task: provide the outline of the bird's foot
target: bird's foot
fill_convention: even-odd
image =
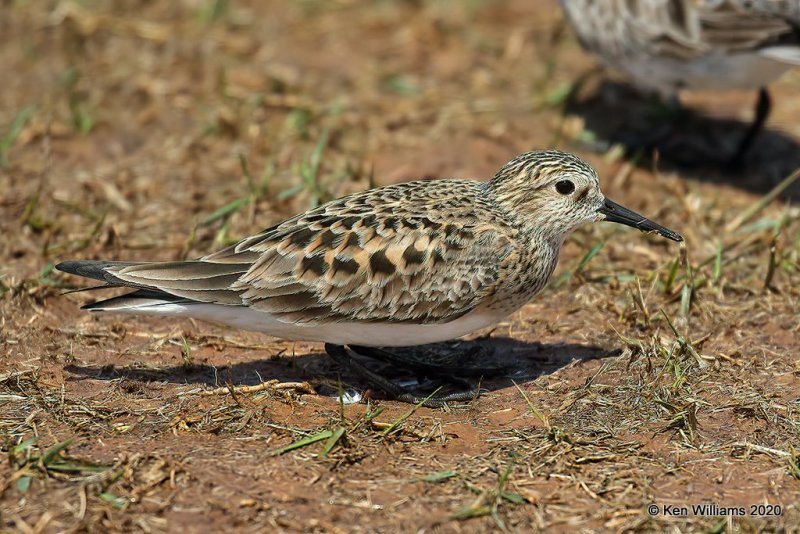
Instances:
[[[422,375],[433,378],[438,378],[459,386],[465,384],[458,376],[481,377],[490,377],[499,376],[507,373],[509,369],[505,367],[487,367],[460,365],[459,362],[467,362],[484,359],[480,356],[488,356],[490,352],[486,347],[478,346],[473,346],[460,353],[456,359],[451,358],[435,358],[432,364],[430,355],[422,355],[430,361],[423,361],[418,357],[402,355],[379,348],[352,345],[349,347],[355,354],[410,370]]]
[[[353,357],[344,346],[329,344],[325,344],[325,350],[339,365],[353,372],[372,386],[381,390],[395,400],[412,404],[420,404],[430,407],[441,407],[450,402],[468,402],[478,397],[482,391],[479,387],[475,388],[465,381],[452,376],[443,377],[438,375],[439,381],[444,381],[464,387],[462,390],[444,394],[420,395],[413,393],[364,366]],[[349,348],[354,353],[372,358],[370,354],[377,355],[379,360],[387,361],[386,355],[392,355],[388,352],[370,348],[366,352],[371,353],[366,355],[361,352],[366,347]],[[430,370],[423,364],[419,364],[425,367],[426,372]]]

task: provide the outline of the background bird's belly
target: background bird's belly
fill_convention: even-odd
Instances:
[[[752,89],[768,84],[778,78],[790,68],[788,64],[779,62],[755,53],[730,54],[729,55],[717,54],[706,55],[689,60],[681,60],[670,58],[647,56],[631,57],[615,65],[633,78],[636,84],[669,95],[682,88],[708,90]]]
[[[478,310],[467,314],[448,323],[439,324],[375,323],[339,322],[320,324],[297,324],[282,322],[265,313],[247,308],[200,304],[187,307],[185,315],[246,330],[261,332],[280,338],[309,341],[384,347],[421,345],[454,339],[494,324],[503,319],[507,314],[500,312]]]

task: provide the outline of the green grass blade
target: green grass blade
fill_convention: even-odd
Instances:
[[[582,258],[573,272],[573,276],[579,275],[588,264],[599,252],[605,245],[605,241],[601,241],[592,247]]]
[[[326,442],[322,451],[320,455],[324,457],[328,455],[341,439],[345,433],[345,429],[342,427],[338,427],[334,430],[333,430],[331,435]]]
[[[284,201],[294,197],[305,189],[305,184],[300,184],[279,192],[276,196],[276,201]]]
[[[558,287],[570,280],[574,276],[578,276],[588,264],[597,254],[602,249],[605,244],[604,240],[595,245],[583,256],[574,269],[563,272],[553,284],[554,287]]]
[[[440,386],[424,399],[410,408],[407,412],[390,424],[383,433],[383,436],[387,436],[396,431],[399,426],[419,409],[423,405],[434,396],[441,390],[441,386]]]
[[[17,490],[21,493],[26,493],[29,489],[32,482],[32,477],[28,475],[25,475],[18,478],[16,482],[16,486]]]
[[[54,445],[48,449],[45,453],[42,458],[42,463],[49,468],[49,464],[65,449],[74,441],[74,438],[70,438],[66,440]]]
[[[518,505],[525,504],[525,498],[521,495],[517,493],[513,492],[503,492],[500,496],[501,498],[510,502]]]
[[[673,286],[677,276],[679,265],[679,258],[677,258],[672,262],[664,287],[664,293],[667,294],[671,293],[672,286]]]
[[[545,415],[536,408],[525,393],[513,379],[512,382],[526,402],[530,411],[536,418],[540,420],[549,431],[551,427],[548,419],[546,415]]]
[[[252,198],[248,197],[242,197],[235,200],[218,209],[213,212],[199,223],[200,226],[207,226],[217,221],[228,217],[249,204]]]
[[[0,165],[4,166],[7,162],[6,158],[8,149],[10,148],[17,139],[33,113],[34,109],[34,106],[30,105],[25,107],[16,115],[9,128],[8,133],[0,139]]]
[[[302,448],[320,441],[328,439],[333,436],[333,430],[325,430],[314,435],[303,438],[290,444],[275,450],[268,454],[271,456],[278,456],[297,449]]]
[[[712,272],[712,281],[717,282],[721,276],[722,266],[722,261],[723,245],[721,241],[718,244],[718,245],[714,260],[714,264]]]
[[[329,135],[329,130],[325,129],[320,136],[310,159],[310,164],[314,179],[316,180],[321,162],[323,153],[328,143]]]
[[[461,520],[485,516],[491,514],[491,508],[486,506],[475,506],[469,505],[462,508],[451,515],[451,519]]]
[[[432,483],[436,483],[453,478],[458,476],[458,473],[454,470],[446,470],[444,471],[436,472],[425,476],[421,478],[422,481]]]
[[[739,229],[743,224],[748,222],[765,208],[769,204],[774,200],[784,191],[796,181],[800,178],[800,168],[798,168],[786,178],[779,183],[769,192],[747,209],[729,223],[725,228],[726,233],[731,233]]]
[[[104,492],[99,494],[99,498],[110,505],[115,508],[121,510],[125,509],[129,503],[128,499],[113,494],[108,492]]]
[[[12,455],[17,456],[22,454],[26,454],[36,444],[38,440],[34,437],[26,440],[13,447],[11,451]]]
[[[800,480],[800,453],[793,448],[791,448],[789,458],[788,456],[789,468],[791,473],[796,479]]]
[[[78,473],[85,472],[99,473],[107,470],[111,467],[109,466],[100,465],[81,461],[76,461],[72,462],[50,462],[47,466],[48,471],[66,472],[74,472]]]

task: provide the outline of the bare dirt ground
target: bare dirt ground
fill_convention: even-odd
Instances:
[[[773,117],[742,170],[728,172],[720,162],[746,128],[755,94],[685,95],[689,110],[670,135],[660,137],[656,159],[639,149],[622,159],[619,145],[662,125],[653,103],[595,75],[579,88],[576,81],[596,63],[581,51],[552,1],[250,1],[203,0],[103,2],[98,1],[0,1],[0,258],[0,529],[23,532],[264,530],[338,532],[449,531],[795,531],[800,523],[800,324],[800,216],[797,183],[775,196],[766,195],[800,164],[800,71],[773,85]],[[77,309],[92,295],[61,293],[82,283],[52,271],[53,262],[70,258],[175,259],[202,255],[319,202],[372,185],[428,177],[488,177],[516,153],[548,145],[575,151],[596,165],[608,196],[685,234],[687,248],[614,225],[597,224],[570,236],[550,289],[496,328],[437,352],[483,347],[484,364],[514,361],[512,376],[485,381],[488,393],[468,405],[417,409],[373,395],[370,404],[339,405],[339,385],[364,390],[356,377],[342,374],[318,344],[289,342],[190,321],[89,315]],[[664,517],[664,507],[704,503],[745,508],[746,517],[708,516]],[[781,505],[776,517],[754,517],[750,505]],[[261,385],[261,391],[230,393],[230,386]]]

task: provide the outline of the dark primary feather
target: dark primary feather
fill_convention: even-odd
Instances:
[[[113,267],[124,267],[136,264],[131,262],[106,261],[102,260],[69,260],[55,265],[55,269],[67,273],[80,276],[91,279],[99,280],[111,285],[126,285],[120,280],[116,278],[105,269]]]

